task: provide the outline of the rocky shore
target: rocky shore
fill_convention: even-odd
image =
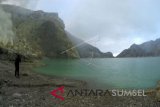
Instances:
[[[60,100],[53,97],[50,93],[52,90],[58,88],[56,87],[65,86],[64,91],[66,92],[73,89],[83,89],[87,88],[87,83],[82,81],[74,80],[65,78],[53,77],[40,74],[37,73],[32,70],[32,64],[26,63],[22,63],[20,67],[20,75],[21,75],[20,79],[15,78],[14,75],[14,67],[13,63],[3,62],[1,60],[0,65],[0,107],[160,107],[160,82],[158,85],[156,89],[146,91],[147,96],[145,97],[114,97],[109,95],[103,96],[67,96],[67,92],[63,95],[65,99],[64,101],[60,101]]]

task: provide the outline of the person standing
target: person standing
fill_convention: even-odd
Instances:
[[[21,61],[21,56],[19,54],[16,56],[15,63],[15,77],[18,78],[19,78],[19,65]]]

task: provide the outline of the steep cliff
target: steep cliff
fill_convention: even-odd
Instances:
[[[61,53],[69,48],[73,47],[73,45],[66,35],[65,30],[65,26],[62,20],[59,18],[57,13],[48,13],[41,11],[34,11],[19,7],[11,5],[1,5],[1,6],[5,12],[10,14],[11,15],[11,19],[13,23],[13,30],[15,34],[16,37],[13,45],[8,44],[6,45],[0,44],[0,47],[9,50],[9,52],[22,54],[25,56],[30,56],[41,57],[45,56],[53,58],[78,58],[79,56],[75,48],[62,54]]]

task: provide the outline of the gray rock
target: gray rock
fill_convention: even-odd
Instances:
[[[3,99],[1,95],[0,96],[0,101],[1,103]]]
[[[16,97],[20,97],[23,96],[19,93],[15,93],[11,96]]]
[[[160,100],[160,81],[158,81],[156,92],[156,98],[159,102]]]
[[[160,100],[160,91],[159,89],[156,93],[156,98],[159,102]]]

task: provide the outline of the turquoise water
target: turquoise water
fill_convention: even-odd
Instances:
[[[151,57],[149,58],[114,58],[94,59],[74,59],[70,60],[64,59],[51,59],[53,60],[45,59],[44,61],[47,65],[47,66],[36,68],[36,71],[46,74],[51,75],[58,76],[66,78],[71,78],[79,80],[83,80],[87,81],[90,85],[90,86],[98,88],[118,88],[141,89],[152,88],[156,86],[158,81],[159,79],[160,81],[160,57]]]

